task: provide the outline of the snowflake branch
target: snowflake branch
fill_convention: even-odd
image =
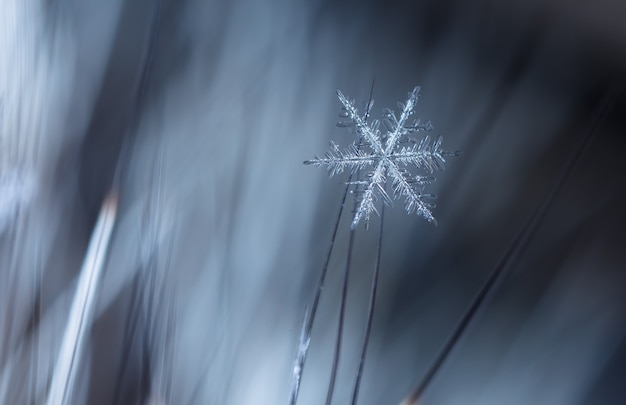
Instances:
[[[355,125],[357,129],[367,142],[370,147],[378,154],[382,154],[383,150],[378,129],[379,121],[375,120],[370,127],[358,113],[353,101],[347,99],[341,91],[337,90],[337,94],[339,99],[342,103],[350,121],[351,122],[339,122],[338,126],[348,126]]]
[[[341,151],[336,144],[331,141],[331,147],[333,150],[326,153],[324,158],[315,157],[314,159],[304,161],[304,165],[325,166],[329,171],[331,176],[338,174],[343,172],[347,166],[351,167],[353,169],[362,169],[369,165],[375,165],[380,159],[375,156],[370,155],[358,148],[353,144]]]
[[[369,222],[370,214],[374,211],[378,216],[378,211],[375,206],[375,192],[377,191],[383,199],[386,202],[390,205],[392,204],[392,200],[388,195],[384,189],[384,184],[386,183],[385,168],[385,161],[380,161],[373,172],[368,174],[369,179],[366,183],[357,209],[351,226],[352,230],[356,228],[363,217],[367,225]]]
[[[407,179],[406,172],[402,172],[397,166],[392,165],[388,168],[389,174],[393,179],[393,186],[395,195],[398,196],[404,195],[406,197],[405,204],[406,211],[410,214],[414,212],[423,217],[428,221],[436,225],[437,222],[430,210],[434,205],[423,201],[422,198],[427,197],[433,198],[433,194],[423,194],[415,189],[413,185],[417,184],[423,187],[423,184],[417,179]]]
[[[390,117],[394,122],[394,129],[387,140],[385,151],[386,154],[391,153],[397,145],[399,138],[406,133],[405,123],[409,116],[413,114],[416,101],[421,87],[417,86],[409,93],[408,98],[405,104],[398,103],[402,110],[402,112],[399,120],[396,119],[395,113],[390,110],[388,111],[391,112]]]

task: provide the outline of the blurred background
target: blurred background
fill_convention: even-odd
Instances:
[[[105,196],[115,187],[119,196],[118,213],[80,356],[71,404],[286,404],[302,319],[312,300],[338,212],[347,173],[329,179],[325,170],[301,163],[328,150],[328,140],[347,147],[355,135],[335,126],[340,106],[337,89],[364,106],[373,84],[373,118],[380,118],[383,107],[394,108],[416,84],[422,86],[416,116],[431,121],[446,150],[461,150],[429,189],[437,193],[436,227],[404,212],[401,202],[386,210],[378,298],[359,404],[399,404],[414,391],[487,278],[505,260],[504,272],[422,395],[419,404],[621,404],[626,394],[626,234],[625,136],[626,4],[616,1],[421,0],[417,1],[155,0],[122,1],[2,0],[0,8],[0,404],[45,403],[85,253]],[[341,220],[303,374],[299,404],[323,404],[328,389],[351,217],[348,208]],[[356,233],[341,357],[333,404],[349,403],[363,334],[380,223],[375,216],[368,230],[361,226]]]

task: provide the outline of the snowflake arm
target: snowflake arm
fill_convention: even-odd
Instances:
[[[443,138],[439,136],[432,146],[430,144],[430,136],[425,136],[419,143],[409,147],[403,147],[400,152],[393,155],[396,161],[405,165],[412,165],[431,174],[445,169],[445,156],[456,156],[457,152],[447,152],[442,150],[441,146]]]
[[[385,190],[386,179],[385,172],[386,168],[385,161],[381,160],[377,165],[374,171],[368,174],[368,179],[363,182],[353,182],[358,185],[361,184],[365,187],[360,194],[360,200],[351,225],[352,229],[355,229],[358,225],[361,219],[364,219],[367,224],[369,222],[370,214],[374,212],[379,215],[374,203],[378,194],[386,204],[390,205],[392,204],[392,200]]]
[[[358,111],[354,105],[354,101],[348,100],[341,91],[337,90],[337,95],[344,107],[345,112],[350,120],[349,122],[339,122],[338,126],[348,126],[355,125],[359,133],[361,134],[368,144],[376,154],[383,154],[384,152],[380,138],[380,133],[378,129],[379,121],[375,121],[369,126],[359,114]]]
[[[434,208],[434,204],[424,201],[425,198],[436,198],[431,194],[423,194],[421,193],[427,180],[418,176],[412,179],[406,171],[399,169],[397,165],[388,165],[389,175],[392,179],[392,184],[395,196],[405,196],[405,208],[408,214],[415,213],[423,217],[428,221],[436,225],[437,221],[432,214],[431,208]]]
[[[331,176],[341,173],[348,167],[352,170],[358,169],[362,169],[366,167],[375,165],[379,159],[375,156],[371,155],[351,144],[348,148],[341,150],[335,143],[331,141],[330,144],[332,150],[327,152],[323,158],[317,157],[317,156],[313,159],[304,161],[304,164],[320,167],[326,166]]]
[[[397,119],[394,112],[388,109],[386,111],[386,116],[390,121],[393,129],[388,137],[385,149],[385,153],[389,154],[395,149],[401,136],[407,133],[405,125],[406,121],[413,113],[420,89],[417,85],[412,92],[409,92],[407,101],[403,104],[399,102],[399,106],[402,111],[399,119]]]

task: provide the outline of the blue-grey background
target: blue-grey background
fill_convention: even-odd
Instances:
[[[312,298],[341,199],[346,174],[328,179],[325,171],[301,163],[326,151],[329,139],[347,147],[353,135],[335,126],[339,106],[336,89],[364,104],[374,80],[374,117],[403,99],[416,84],[422,86],[416,116],[432,121],[447,150],[463,150],[462,157],[452,158],[432,189],[438,194],[437,227],[404,213],[400,202],[386,212],[378,301],[359,404],[399,404],[415,387],[481,285],[539,205],[545,202],[585,138],[594,133],[531,238],[432,382],[420,404],[622,404],[624,398],[626,314],[624,84],[626,65],[626,7],[618,1],[464,1],[438,0],[404,1],[162,0],[158,30],[153,31],[156,0],[127,1],[5,0],[0,6],[2,141],[0,324],[0,397],[5,404],[43,401],[83,256],[103,199],[117,175],[120,207],[92,330],[81,369],[75,403],[260,404],[286,403],[302,317]],[[319,404],[326,397],[350,218],[342,220],[306,364],[299,404]],[[348,403],[364,326],[379,224],[375,217],[369,230],[358,228],[335,404]],[[151,42],[154,51],[144,72]]]

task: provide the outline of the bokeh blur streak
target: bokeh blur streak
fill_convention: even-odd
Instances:
[[[340,178],[326,179],[322,171],[302,165],[302,161],[325,151],[329,138],[347,146],[351,136],[336,128],[336,88],[365,104],[373,79],[376,116],[418,84],[423,90],[416,114],[432,121],[446,148],[465,152],[449,164],[436,186],[438,228],[391,208],[386,218],[378,305],[359,404],[398,404],[415,388],[475,293],[531,214],[544,201],[587,135],[592,137],[529,242],[426,390],[419,404],[622,404],[626,394],[626,237],[625,150],[626,4],[620,1],[422,0],[417,1],[159,0],[1,0],[0,11],[0,404],[41,404],[46,398],[81,266],[102,202],[114,183],[119,190],[119,209],[89,334],[84,344],[72,404],[285,404],[301,320],[314,289],[343,189]],[[349,221],[342,222],[302,382],[300,404],[320,404],[326,396]],[[335,404],[348,403],[362,335],[378,225],[375,219],[370,230],[358,230]]]

